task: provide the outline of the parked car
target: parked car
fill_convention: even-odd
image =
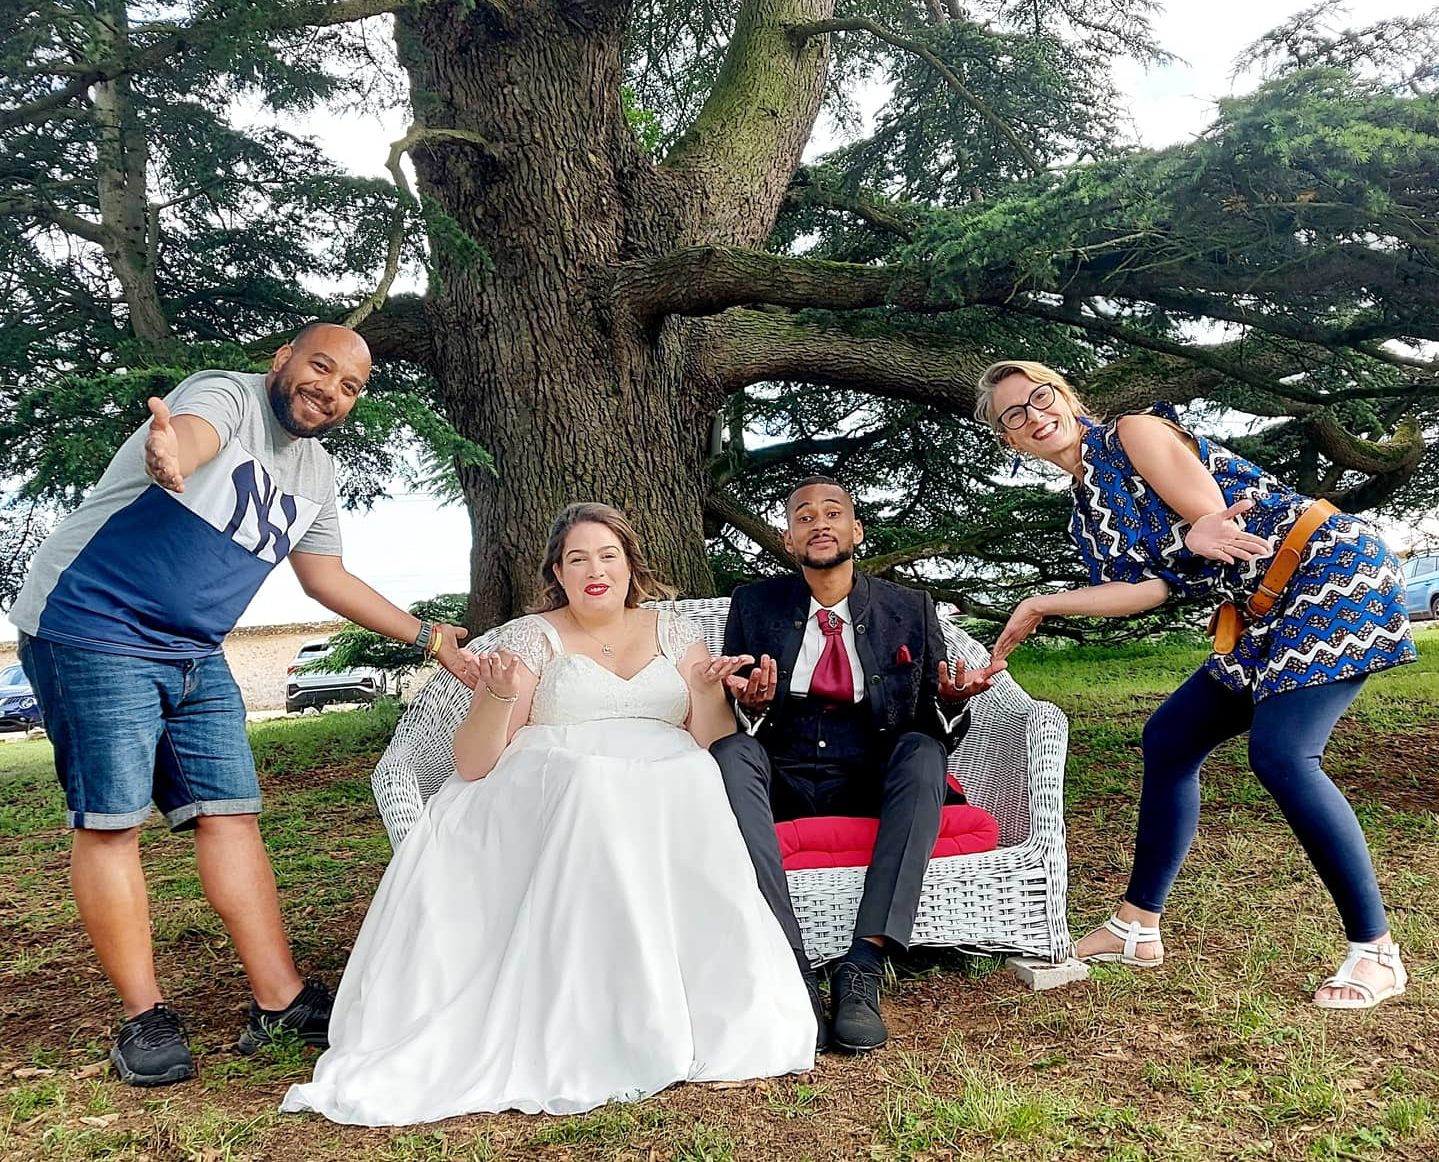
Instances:
[[[330,639],[318,639],[303,644],[287,669],[286,692],[286,712],[294,713],[309,707],[319,708],[333,703],[368,703],[390,692],[390,679],[384,672],[368,667],[360,667],[343,671],[305,670],[308,665],[328,655],[332,649]]]
[[[1439,620],[1439,551],[1423,551],[1414,553],[1403,564],[1403,575],[1405,579],[1407,608],[1411,616],[1426,614]]]
[[[0,671],[0,732],[32,729],[41,726],[41,715],[37,700],[21,666],[14,663]]]

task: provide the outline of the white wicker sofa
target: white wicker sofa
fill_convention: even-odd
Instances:
[[[1007,673],[972,701],[972,725],[950,763],[970,802],[990,812],[999,823],[999,847],[992,852],[933,859],[926,874],[913,936],[914,944],[1029,954],[1058,964],[1070,954],[1071,940],[1066,917],[1067,862],[1062,802],[1068,721],[1056,706],[1030,698]],[[392,844],[397,846],[416,821],[427,799],[454,772],[449,740],[468,707],[469,690],[442,670],[415,696],[374,772],[371,785]],[[790,890],[809,954],[816,963],[842,955],[851,943],[865,869],[861,867],[789,871]],[[712,651],[720,652],[728,599],[708,599],[676,602],[679,610],[700,623]],[[987,664],[988,654],[970,635],[942,621],[948,654],[973,666]],[[486,649],[495,638],[492,630],[469,645],[470,650]]]

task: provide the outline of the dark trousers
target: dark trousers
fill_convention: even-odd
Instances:
[[[946,752],[938,740],[917,731],[900,735],[887,755],[870,753],[868,761],[804,759],[792,752],[772,755],[761,742],[741,732],[719,740],[712,747],[762,891],[801,963],[808,963],[782,863],[775,821],[820,815],[843,815],[878,818],[879,828],[856,922],[855,937],[882,936],[901,948],[908,947],[924,874],[939,831],[941,807],[946,794]]]
[[[1275,800],[1336,903],[1350,941],[1370,942],[1387,929],[1385,912],[1364,836],[1351,805],[1322,769],[1321,762],[1332,728],[1362,688],[1363,677],[1272,695],[1255,704],[1248,694],[1236,694],[1201,669],[1187,680],[1147,721],[1143,734],[1144,773],[1134,865],[1125,900],[1147,911],[1160,912],[1196,831],[1200,805],[1199,770],[1206,756],[1221,742],[1248,731],[1250,765],[1261,784]]]

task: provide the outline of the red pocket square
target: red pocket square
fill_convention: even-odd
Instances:
[[[906,644],[901,644],[896,653],[895,660],[895,664],[908,664],[912,662],[912,656],[908,647]]]

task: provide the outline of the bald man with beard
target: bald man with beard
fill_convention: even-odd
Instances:
[[[312,323],[276,352],[267,374],[207,370],[190,376],[163,399],[149,399],[150,419],[120,449],[92,492],[38,549],[10,617],[20,632],[19,657],[41,706],[72,828],[71,877],[78,910],[105,973],[119,994],[125,1016],[110,1056],[119,1076],[129,1084],[156,1087],[195,1076],[182,1017],[167,1004],[155,972],[139,833],[155,805],[173,831],[194,830],[197,868],[207,899],[227,926],[253,994],[238,1049],[250,1054],[280,1031],[324,1047],[332,998],[325,984],[299,976],[283,927],[274,876],[258,827],[259,787],[245,729],[245,708],[220,646],[270,571],[287,557],[307,594],[341,616],[394,639],[420,644],[446,668],[473,687],[473,661],[460,647],[464,628],[422,623],[346,571],[341,555],[333,462],[318,438],[344,421],[364,388],[372,366],[368,346],[354,330]]]

